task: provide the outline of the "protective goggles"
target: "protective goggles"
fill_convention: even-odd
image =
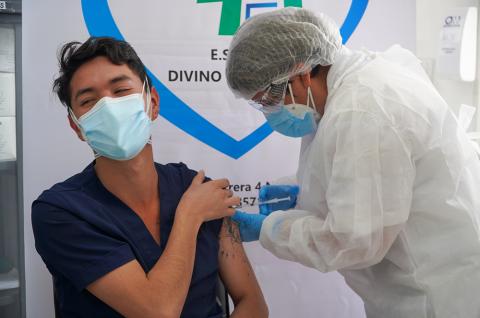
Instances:
[[[286,90],[288,86],[288,80],[285,81],[277,82],[271,84],[263,94],[261,97],[255,100],[250,100],[249,104],[258,110],[266,114],[276,112],[281,110],[281,105],[285,97]]]

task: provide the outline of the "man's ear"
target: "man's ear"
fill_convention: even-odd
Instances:
[[[151,120],[153,121],[154,120],[158,117],[159,112],[159,108],[160,98],[158,93],[155,87],[153,86],[152,86],[150,94],[151,97],[150,100],[152,112],[152,116]]]
[[[73,120],[70,115],[71,114],[68,114],[68,118],[70,126],[75,132],[80,140],[85,141],[81,132],[79,128],[75,122]]]

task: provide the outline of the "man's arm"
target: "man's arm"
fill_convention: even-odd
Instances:
[[[100,278],[86,287],[91,293],[126,317],[179,317],[189,288],[195,256],[196,244],[196,239],[200,224],[194,222],[190,219],[179,215],[175,220],[165,251],[150,272],[146,274],[137,260],[131,261]]]
[[[150,272],[146,274],[136,259],[115,269],[87,286],[87,290],[124,316],[129,317],[161,318],[166,317],[179,317],[183,308],[190,284],[194,264],[195,256],[197,235],[201,224],[206,221],[233,214],[233,209],[228,207],[239,203],[239,197],[232,197],[230,193],[222,189],[229,185],[227,180],[215,180],[202,184],[205,175],[201,171],[194,179],[191,186],[183,196],[177,210],[174,223],[165,251]]]
[[[235,305],[231,318],[237,318],[247,317],[252,318],[268,317],[268,308],[251,266],[243,248],[238,228],[234,222],[229,218],[225,218],[220,232],[219,267],[221,278],[225,286]]]

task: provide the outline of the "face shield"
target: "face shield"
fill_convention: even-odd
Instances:
[[[253,99],[249,101],[249,104],[258,110],[265,114],[273,113],[281,110],[285,96],[286,90],[288,86],[288,80],[284,80],[279,82],[273,83],[265,90],[261,97],[257,99]]]

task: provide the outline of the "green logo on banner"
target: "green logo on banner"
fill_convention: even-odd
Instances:
[[[241,21],[241,16],[242,0],[197,0],[197,3],[205,3],[222,2],[222,8],[220,24],[219,31],[219,35],[233,35],[236,31],[240,25]],[[302,7],[302,0],[284,0],[284,7]]]

